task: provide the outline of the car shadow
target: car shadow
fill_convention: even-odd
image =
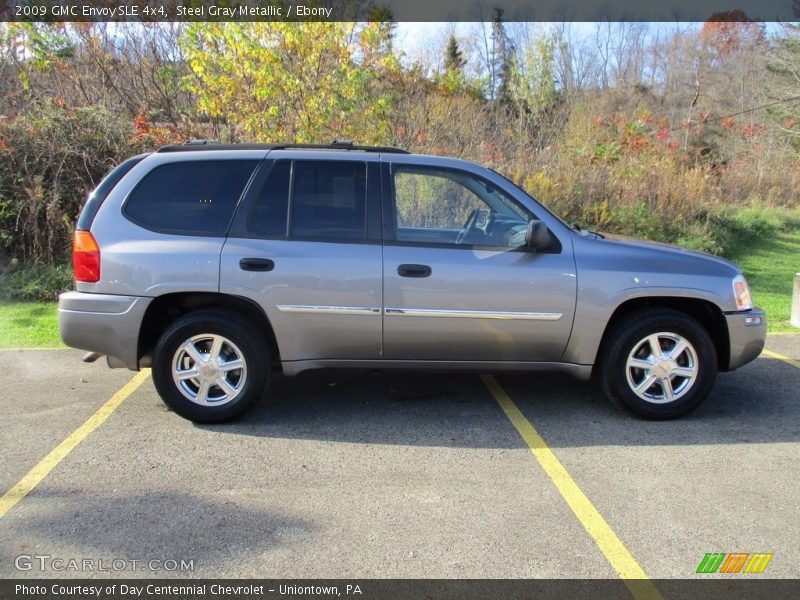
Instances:
[[[151,577],[190,576],[192,571],[205,572],[216,566],[228,564],[236,555],[256,555],[291,545],[301,546],[316,530],[316,525],[299,517],[268,510],[264,504],[233,496],[215,499],[189,492],[165,491],[129,495],[112,493],[88,495],[76,490],[47,487],[36,489],[36,499],[45,509],[32,511],[23,519],[14,519],[14,543],[5,543],[0,551],[0,576],[71,577]],[[37,561],[30,570],[14,570],[13,556],[42,554],[40,540],[47,540],[47,555],[51,557],[87,557],[104,559],[106,571],[98,572],[100,565],[79,569],[41,570]],[[166,561],[193,561],[193,565],[173,569]],[[133,569],[129,563],[112,568],[112,560],[139,561]],[[148,561],[160,561],[152,571]]]
[[[238,421],[216,425],[196,425],[200,428],[232,434],[273,438],[322,440],[354,443],[444,447],[520,448],[521,442],[513,429],[497,426],[503,419],[502,414],[476,373],[320,370],[303,373],[296,377],[276,376],[261,403]]]
[[[255,409],[236,422],[216,425],[196,425],[203,429],[238,435],[355,443],[484,448],[517,448],[525,445],[476,373],[455,373],[375,371],[313,371],[292,378],[276,376],[265,398]],[[710,396],[695,412],[673,421],[643,421],[606,400],[593,382],[582,382],[557,373],[496,374],[497,379],[524,414],[538,428],[550,446],[573,447],[603,445],[672,445],[789,442],[800,441],[800,404],[797,400],[798,369],[779,361],[763,358],[732,373],[721,373]]]
[[[694,411],[678,419],[666,421],[641,420],[604,399],[596,387],[587,385],[581,393],[561,394],[553,388],[571,386],[576,393],[575,385],[564,379],[539,391],[531,389],[531,380],[517,376],[504,376],[499,379],[510,396],[536,425],[551,447],[697,445],[800,442],[800,404],[797,391],[800,375],[797,368],[774,359],[762,358],[732,373],[720,373],[709,397]]]

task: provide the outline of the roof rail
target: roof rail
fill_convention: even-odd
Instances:
[[[194,151],[229,150],[280,150],[301,149],[340,150],[382,153],[409,154],[406,150],[389,146],[369,146],[355,145],[349,140],[334,140],[329,144],[305,144],[283,143],[261,144],[233,144],[221,143],[213,140],[193,139],[179,145],[169,145],[160,148],[157,152],[162,153]]]

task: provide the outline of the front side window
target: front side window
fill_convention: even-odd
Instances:
[[[157,167],[150,171],[135,188],[126,202],[124,210],[125,214],[136,223],[153,230],[183,234],[193,234],[222,235],[226,232],[237,203],[259,161],[253,160],[212,160],[168,163]]]
[[[455,170],[404,166],[394,166],[393,173],[397,241],[405,242],[510,247],[523,246],[528,222],[533,216],[498,187],[480,178],[465,172]]]

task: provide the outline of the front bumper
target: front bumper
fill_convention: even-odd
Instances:
[[[730,357],[728,370],[734,370],[752,361],[759,356],[765,345],[767,328],[766,315],[762,310],[755,308],[748,311],[725,314],[729,334],[730,348]]]
[[[124,364],[129,369],[138,370],[138,342],[141,325],[145,312],[153,298],[98,294],[79,292],[68,292],[60,295],[58,312],[60,333],[65,345],[106,355],[110,364],[115,362]]]

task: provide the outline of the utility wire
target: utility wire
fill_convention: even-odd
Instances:
[[[701,121],[693,122],[666,130],[666,132],[669,132],[686,129],[688,127],[693,127],[726,119],[771,107],[777,105],[785,103],[790,103],[800,101],[800,95],[780,100],[734,113],[710,119],[706,119]]]

